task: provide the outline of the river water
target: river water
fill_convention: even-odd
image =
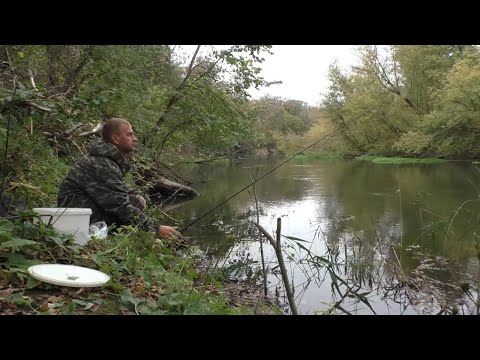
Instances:
[[[451,162],[439,164],[387,165],[355,160],[318,160],[304,162],[290,161],[256,183],[259,222],[275,239],[277,219],[281,219],[282,249],[299,314],[442,314],[478,314],[478,294],[480,268],[478,255],[480,212],[480,170],[469,162]],[[258,220],[254,193],[251,186],[191,226],[186,234],[194,238],[198,246],[233,281],[249,281],[262,270],[259,234],[252,222]],[[217,164],[205,163],[184,168],[182,175],[197,182],[192,185],[202,196],[169,211],[174,218],[186,219],[184,224],[192,222],[250,183],[252,178],[259,178],[285,159],[246,159]],[[268,277],[268,291],[277,296],[286,313],[290,313],[276,256],[272,246],[262,237],[263,250]]]

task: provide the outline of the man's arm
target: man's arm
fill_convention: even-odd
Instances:
[[[119,167],[108,160],[105,160],[95,168],[95,174],[91,179],[91,183],[85,185],[85,190],[90,197],[92,197],[97,204],[106,211],[113,213],[124,223],[137,224],[144,230],[154,230],[160,238],[177,237],[181,237],[181,234],[173,227],[160,224],[157,220],[146,215],[137,207],[133,206],[130,199],[131,193],[124,182]]]
[[[114,214],[124,223],[139,224],[143,230],[157,230],[159,223],[154,219],[149,217],[132,204],[129,198],[130,190],[123,181],[122,175],[119,167],[109,160],[105,159],[104,161],[100,161],[91,175],[88,183],[83,184],[84,190],[103,210]]]

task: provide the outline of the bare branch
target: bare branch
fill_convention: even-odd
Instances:
[[[184,126],[193,122],[192,120],[188,120],[180,123],[170,129],[166,135],[164,137],[158,148],[157,146],[158,156],[156,157],[159,157],[163,150],[163,148],[165,144],[171,135],[177,131],[183,126]]]
[[[267,276],[265,266],[264,254],[263,249],[263,243],[261,237],[262,236],[259,236],[260,248],[261,257],[263,274],[264,288],[264,294],[266,297],[267,293]],[[254,181],[251,176],[249,172],[249,176],[251,180],[253,188],[253,192],[256,206],[256,215],[257,223],[259,223],[259,209],[257,196],[256,191],[255,183],[258,176],[259,167],[257,166],[256,170],[255,179]]]
[[[23,102],[26,105],[42,111],[49,113],[51,113],[53,110],[49,108],[47,108],[32,102],[33,101],[27,100]]]
[[[276,252],[276,245],[275,241],[271,235],[259,224],[254,222],[254,225],[259,229],[262,234],[264,234],[266,238],[267,238],[274,249]]]
[[[34,77],[31,68],[28,69],[30,78],[31,84],[34,90],[38,92],[38,89],[35,83]]]
[[[99,134],[103,126],[103,124],[98,124],[95,128],[89,131],[83,132],[78,135],[79,137],[83,137],[95,134]]]
[[[79,128],[83,127],[84,126],[86,125],[84,124],[80,123],[73,126],[73,127],[66,131],[66,134],[69,135]]]
[[[185,77],[182,82],[175,90],[174,94],[167,105],[166,109],[162,113],[157,122],[153,128],[150,132],[150,134],[155,134],[159,129],[162,123],[165,122],[167,116],[170,111],[180,98],[182,97],[184,88],[186,87],[187,83],[193,72],[194,68],[194,63],[201,46],[202,45],[198,45],[194,54],[191,59],[190,64],[187,70]],[[147,141],[147,136],[145,136],[143,141],[146,145]]]
[[[272,245],[274,247],[279,265],[287,296],[290,306],[293,315],[298,315],[298,311],[296,307],[292,290],[289,282],[288,275],[283,258],[280,241],[281,233],[281,218],[277,218],[277,223],[276,242],[270,234],[260,225],[254,222],[255,226],[265,235]]]

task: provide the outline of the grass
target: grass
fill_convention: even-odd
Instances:
[[[116,234],[109,234],[106,240],[92,239],[84,246],[73,245],[73,236],[58,234],[56,230],[40,222],[35,224],[20,220],[14,223],[0,219],[0,313],[5,314],[151,314],[244,314],[265,313],[276,310],[259,302],[259,307],[248,306],[237,296],[233,298],[229,294],[229,284],[218,282],[212,283],[210,276],[196,266],[200,259],[192,246],[168,243],[156,238],[154,233],[141,231],[131,226],[121,227]],[[28,275],[28,267],[40,263],[59,263],[72,264],[100,270],[110,276],[111,280],[103,287],[78,289],[47,284],[34,279]]]

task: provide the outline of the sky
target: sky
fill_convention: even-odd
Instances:
[[[281,80],[283,84],[277,85],[273,85],[260,91],[253,90],[249,92],[253,99],[257,99],[266,94],[277,96],[288,99],[300,100],[305,102],[312,106],[317,106],[322,98],[321,92],[326,92],[329,83],[327,78],[329,66],[337,59],[340,67],[345,69],[356,63],[356,58],[354,50],[356,46],[342,45],[274,45],[272,50],[275,54],[267,56],[262,64],[262,69],[261,76],[268,81]]]
[[[282,84],[278,84],[259,90],[251,89],[249,93],[253,99],[258,99],[263,96],[268,95],[289,99],[304,101],[311,106],[318,106],[322,98],[322,93],[326,92],[328,85],[328,80],[327,78],[329,65],[336,59],[342,69],[346,69],[350,66],[359,63],[354,50],[357,46],[355,45],[274,45],[272,48],[273,55],[264,55],[265,61],[259,66],[263,69],[260,75],[267,81],[282,81]],[[186,54],[192,54],[196,47],[195,45],[181,46]]]

